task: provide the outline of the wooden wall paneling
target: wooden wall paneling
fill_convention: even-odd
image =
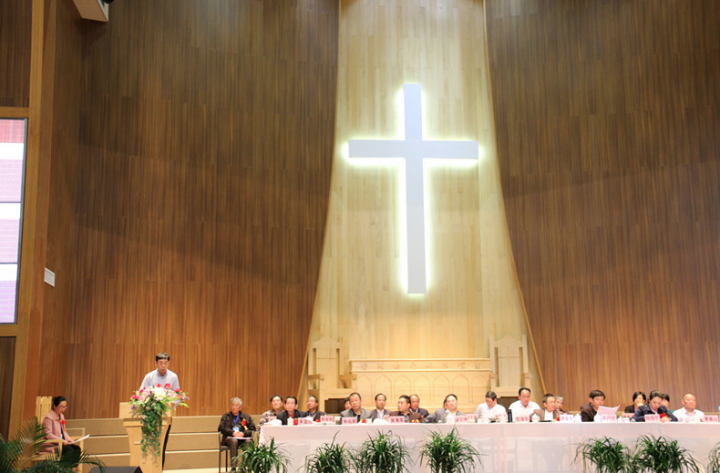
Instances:
[[[502,203],[485,47],[484,10],[482,1],[460,0],[451,2],[378,2],[342,1],[340,12],[340,71],[331,206],[311,338],[311,342],[325,336],[341,341],[345,348],[344,359],[489,358],[488,336],[499,338],[510,334],[519,340],[528,330],[512,259]],[[421,83],[423,92],[425,139],[479,140],[482,159],[472,166],[426,166],[425,175],[429,256],[429,290],[425,296],[408,296],[402,285],[400,226],[400,170],[394,165],[360,165],[347,158],[347,140],[353,138],[396,139],[403,134],[400,95],[404,83]],[[538,390],[542,390],[540,375],[533,359],[531,371]]]
[[[289,5],[279,2],[211,2],[182,0],[169,9],[153,2],[129,1],[114,6],[110,24],[86,26],[83,40],[82,89],[76,213],[77,251],[67,390],[74,399],[73,417],[116,417],[118,401],[125,400],[154,366],[154,354],[167,349],[171,356],[171,367],[191,397],[190,408],[179,415],[215,415],[225,411],[231,396],[242,396],[247,412],[263,412],[272,393],[294,394],[301,376],[319,269],[328,204],[337,77],[337,4],[327,0],[302,0]],[[113,379],[91,379],[87,374],[107,364]]]
[[[4,71],[0,79],[0,106],[7,107],[28,107],[30,92],[30,64],[31,24],[31,12],[32,2],[25,0],[4,0],[0,5],[0,69]]]
[[[692,2],[663,1],[652,5],[640,1],[536,2],[512,3],[488,0],[488,41],[501,178],[511,240],[519,277],[548,390],[566,395],[570,409],[580,406],[592,388],[605,390],[608,404],[628,404],[632,391],[658,389],[669,392],[675,408],[685,391],[696,392],[700,408],[713,411],[720,392],[707,375],[713,368],[716,355],[713,342],[720,332],[716,319],[720,246],[718,178],[720,111],[718,96],[720,35],[714,25],[720,18],[720,5],[711,1]]]
[[[42,374],[39,380],[38,393],[44,395],[63,395],[66,391],[69,339],[71,331],[73,304],[72,300],[77,243],[77,223],[75,217],[75,202],[77,193],[79,144],[80,98],[80,83],[82,40],[81,18],[71,0],[64,0],[57,3],[57,15],[52,21],[56,22],[56,51],[54,65],[55,74],[52,131],[51,166],[50,175],[46,267],[56,273],[56,286],[44,285],[40,366],[39,370]]]
[[[15,351],[16,337],[0,337],[0,399],[4,406],[12,406],[13,371],[15,364]],[[6,439],[11,438],[9,435],[10,413],[10,408],[5,408],[0,411],[0,434]]]

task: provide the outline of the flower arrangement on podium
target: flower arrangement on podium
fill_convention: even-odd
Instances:
[[[189,399],[186,394],[178,389],[173,390],[170,384],[158,384],[154,387],[144,388],[137,391],[131,396],[130,404],[133,417],[141,417],[142,433],[141,448],[143,456],[149,453],[159,456],[161,452],[160,438],[163,414],[169,412],[171,404],[176,408],[180,406],[188,407],[185,401]]]

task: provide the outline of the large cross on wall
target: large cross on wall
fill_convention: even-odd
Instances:
[[[427,287],[425,218],[424,159],[479,159],[479,145],[477,141],[457,141],[423,140],[423,132],[421,86],[417,84],[405,84],[403,88],[404,98],[405,140],[349,140],[349,158],[403,158],[405,162],[406,204],[407,241],[405,247],[407,251],[407,277],[409,294],[426,294]]]

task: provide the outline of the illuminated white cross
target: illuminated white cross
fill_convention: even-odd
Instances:
[[[420,84],[404,84],[405,140],[349,140],[349,158],[404,158],[406,166],[407,252],[408,270],[408,294],[425,294],[427,290],[426,275],[424,217],[424,190],[423,159],[479,159],[479,146],[477,141],[424,141],[422,135],[422,119],[421,88]]]

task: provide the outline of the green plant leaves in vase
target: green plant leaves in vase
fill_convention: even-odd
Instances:
[[[345,444],[337,444],[334,437],[332,443],[326,443],[317,448],[314,453],[306,458],[305,467],[306,472],[311,473],[344,473],[350,471],[351,467],[351,460],[350,453]]]
[[[657,438],[653,436],[640,436],[632,461],[636,472],[669,473],[680,473],[689,472],[698,473],[701,471],[698,463],[692,456],[691,452],[679,445],[677,440],[669,440],[661,436]]]
[[[270,443],[260,444],[251,443],[248,449],[232,460],[234,464],[239,456],[238,468],[241,472],[254,473],[287,473],[290,462],[289,456],[279,446],[275,444],[275,440],[271,439]]]
[[[574,463],[582,462],[585,467],[589,464],[594,465],[596,473],[630,473],[634,471],[632,463],[632,456],[628,447],[617,441],[607,437],[590,439],[578,445],[575,456]]]
[[[412,464],[408,448],[405,445],[400,437],[393,435],[391,431],[386,432],[388,433],[379,432],[374,436],[370,436],[355,452],[351,454],[351,461],[357,473],[401,473],[407,471]]]
[[[21,472],[38,473],[74,473],[73,468],[79,464],[87,464],[99,467],[102,473],[105,469],[103,462],[83,452],[74,450],[51,454],[41,457],[38,461],[38,456],[46,442],[44,429],[37,418],[32,418],[22,424],[17,434],[8,442],[0,435],[0,473],[17,473]]]
[[[706,469],[707,473],[720,473],[720,443],[718,443],[710,452],[708,456],[709,462]]]
[[[482,464],[479,451],[466,440],[458,436],[457,432],[454,428],[450,433],[444,435],[440,432],[432,432],[429,439],[421,446],[420,453],[421,464],[426,461],[430,469],[434,473],[466,473],[478,471]]]

